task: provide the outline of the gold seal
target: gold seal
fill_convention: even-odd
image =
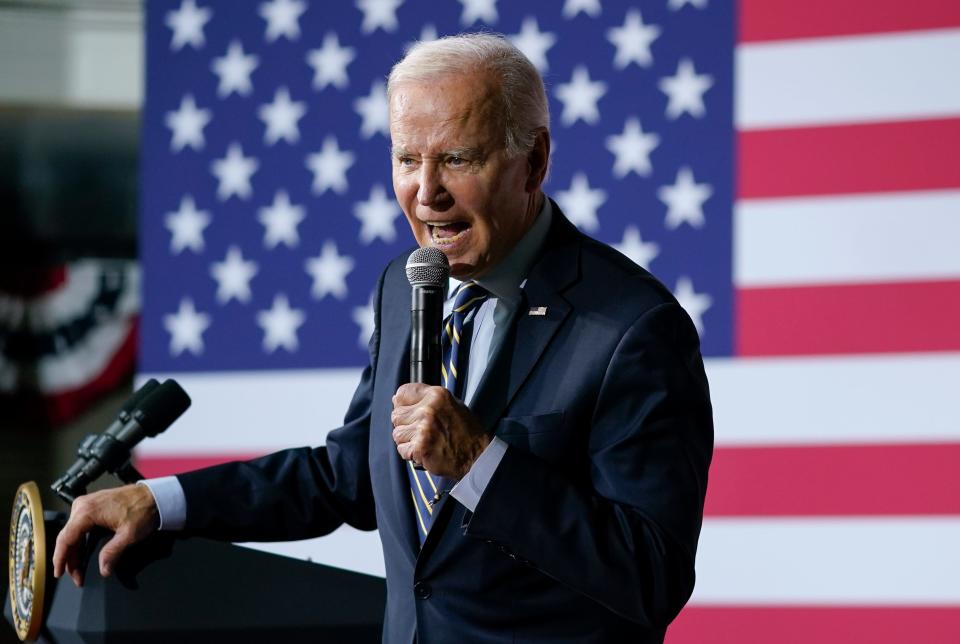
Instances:
[[[43,514],[39,489],[33,481],[22,484],[17,490],[11,518],[8,555],[9,563],[9,592],[14,626],[21,641],[35,641],[42,627],[47,556]]]

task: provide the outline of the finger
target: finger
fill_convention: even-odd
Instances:
[[[403,405],[401,406],[395,407],[391,413],[391,421],[393,426],[396,427],[402,425],[408,424],[412,421],[417,409],[417,405]]]
[[[416,424],[409,424],[397,427],[393,430],[392,435],[393,439],[397,445],[403,444],[409,442],[416,434]]]
[[[86,534],[95,524],[85,503],[78,499],[72,508],[71,516],[57,537],[53,559],[55,576],[59,577],[63,572],[68,553],[80,543]]]
[[[393,403],[394,407],[414,405],[418,403],[424,395],[431,387],[422,383],[405,383],[399,387],[393,398]]]
[[[114,535],[101,549],[99,557],[99,562],[100,572],[103,577],[109,577],[112,573],[114,569],[116,561],[119,557],[134,541],[133,534],[129,528],[123,527],[118,530]]]

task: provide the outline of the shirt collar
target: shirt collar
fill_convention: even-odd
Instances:
[[[543,205],[533,224],[507,256],[484,276],[476,280],[478,284],[491,293],[492,296],[512,304],[519,300],[520,291],[530,270],[545,242],[553,216],[553,210],[550,200],[544,196]],[[448,295],[452,297],[462,281],[450,277]]]

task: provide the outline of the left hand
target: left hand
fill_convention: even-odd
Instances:
[[[393,398],[393,411],[390,418],[394,427],[393,436],[400,456],[422,466],[432,474],[457,480],[462,479],[491,440],[475,416],[445,388],[417,383],[410,383],[400,386]]]

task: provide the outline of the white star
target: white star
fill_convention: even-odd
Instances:
[[[498,15],[496,7],[496,0],[458,0],[463,6],[463,11],[461,17],[461,24],[464,26],[470,26],[478,20],[480,20],[488,24],[492,24],[496,23],[498,19]]]
[[[396,13],[397,9],[402,5],[403,0],[357,0],[356,7],[364,13],[363,21],[361,27],[363,33],[369,34],[380,28],[387,32],[396,31],[398,24]]]
[[[624,231],[623,237],[620,244],[615,244],[613,247],[637,264],[642,267],[649,270],[650,263],[656,258],[659,253],[659,246],[653,242],[644,242],[637,227],[629,224]]]
[[[164,315],[163,325],[166,331],[171,335],[169,351],[172,356],[176,356],[186,350],[195,355],[202,354],[204,347],[202,335],[212,322],[210,316],[196,311],[192,299],[188,298],[183,298],[176,313]]]
[[[174,254],[179,254],[184,248],[188,248],[194,252],[201,253],[204,249],[203,231],[209,224],[211,218],[209,212],[197,210],[195,203],[191,195],[185,195],[181,200],[178,211],[165,214],[165,226],[171,233],[170,251]]]
[[[567,19],[572,19],[581,12],[587,13],[590,17],[597,17],[601,12],[600,0],[566,0],[562,13],[563,17]]]
[[[253,90],[250,76],[259,63],[258,57],[252,54],[244,55],[242,45],[239,41],[235,40],[230,43],[226,55],[214,59],[211,68],[219,77],[218,96],[224,98],[235,92],[241,95],[249,95]]]
[[[632,62],[642,67],[650,67],[653,63],[653,59],[650,49],[651,44],[661,33],[660,27],[656,25],[644,25],[640,11],[633,9],[627,12],[623,26],[611,28],[607,32],[607,39],[615,45],[617,50],[615,55],[614,64],[617,68],[622,69],[626,67]]]
[[[211,171],[219,180],[217,195],[222,202],[234,194],[243,199],[249,198],[252,194],[251,177],[258,169],[259,164],[255,157],[243,157],[243,152],[240,144],[235,142],[230,144],[225,157],[211,162]]]
[[[264,246],[270,249],[275,248],[278,244],[283,243],[292,248],[298,245],[299,241],[297,226],[305,217],[305,207],[291,204],[287,191],[280,190],[276,192],[274,200],[271,206],[258,209],[258,219],[265,227]]]
[[[354,206],[354,214],[361,222],[360,240],[365,244],[371,243],[374,239],[379,238],[388,244],[397,238],[393,220],[400,214],[400,210],[395,201],[387,198],[385,189],[382,184],[374,184],[371,189],[368,201],[357,202]]]
[[[206,109],[198,109],[191,94],[187,94],[182,97],[179,110],[167,112],[165,116],[165,125],[172,130],[171,149],[176,153],[188,145],[195,150],[200,150],[204,147],[205,141],[202,129],[211,121],[211,111]]]
[[[354,102],[354,109],[362,118],[360,133],[365,138],[369,138],[378,132],[389,138],[389,107],[384,81],[376,80],[372,83],[369,95],[358,97]]]
[[[607,149],[617,157],[614,163],[613,174],[618,178],[622,178],[632,171],[641,176],[648,176],[653,172],[649,154],[659,145],[659,136],[654,133],[644,133],[639,120],[633,116],[625,122],[623,132],[619,135],[614,135],[607,137],[606,144]]]
[[[308,64],[314,69],[313,88],[319,90],[324,89],[328,84],[332,84],[336,87],[342,89],[348,85],[348,77],[346,69],[356,56],[354,48],[350,47],[340,47],[337,34],[329,31],[325,36],[322,47],[308,52],[307,59]]]
[[[658,191],[658,198],[669,207],[664,224],[669,228],[674,229],[684,222],[688,223],[695,228],[701,228],[705,222],[703,210],[703,204],[712,194],[712,187],[708,184],[696,184],[692,171],[688,166],[683,166],[678,171],[674,185],[661,186]]]
[[[703,9],[707,7],[707,0],[668,0],[668,8],[676,12],[688,4],[698,9]]]
[[[677,282],[676,288],[673,293],[681,307],[684,308],[692,320],[699,335],[703,335],[705,331],[703,321],[703,316],[712,304],[712,299],[707,293],[696,293],[691,280],[687,277],[681,276]]]
[[[324,243],[320,256],[306,259],[305,270],[314,279],[311,293],[314,298],[321,299],[328,294],[332,294],[338,299],[344,299],[347,295],[346,276],[353,270],[355,262],[348,256],[340,256],[335,242],[329,240]]]
[[[375,328],[375,317],[374,304],[375,292],[371,292],[366,305],[361,307],[354,307],[352,311],[352,319],[360,328],[358,343],[361,348],[366,348]]]
[[[323,194],[326,190],[331,189],[338,193],[344,193],[348,188],[346,172],[354,164],[354,155],[349,151],[341,151],[334,136],[326,136],[321,151],[308,155],[306,165],[314,174],[312,190],[315,194]]]
[[[676,75],[662,78],[659,82],[658,86],[669,98],[665,113],[668,118],[675,119],[686,112],[697,118],[703,117],[706,112],[703,100],[703,95],[714,83],[712,75],[697,75],[692,61],[688,58],[684,58],[679,61]]]
[[[277,294],[274,299],[271,309],[259,311],[257,315],[257,323],[264,331],[263,350],[272,354],[278,347],[282,347],[291,353],[296,351],[299,345],[297,335],[297,330],[304,322],[306,317],[302,310],[290,308],[289,302],[285,294]]]
[[[212,11],[207,8],[198,8],[194,0],[183,0],[178,10],[166,12],[165,24],[174,31],[171,41],[171,49],[178,52],[186,43],[198,50],[205,42],[203,27],[212,18]]]
[[[601,81],[591,81],[587,68],[583,65],[578,65],[573,71],[570,83],[559,84],[556,90],[557,97],[564,105],[561,117],[561,123],[570,126],[580,118],[590,125],[595,123],[601,118],[597,103],[607,90],[607,84]]]
[[[607,199],[606,192],[601,189],[591,189],[585,173],[576,173],[572,178],[569,190],[557,192],[556,198],[564,213],[572,223],[585,230],[590,231],[596,230],[599,225],[597,211]]]
[[[438,33],[434,23],[428,23],[422,26],[420,35],[418,39],[405,44],[404,49],[405,53],[407,51],[418,42],[428,42],[438,40]]]
[[[260,5],[259,13],[268,23],[265,37],[268,42],[272,42],[282,36],[292,41],[299,39],[300,31],[298,20],[306,9],[306,3],[299,0],[271,0]]]
[[[508,37],[514,45],[524,53],[541,73],[548,69],[547,52],[555,43],[557,38],[554,34],[547,32],[540,32],[536,17],[528,17],[523,20],[520,33]]]
[[[296,143],[299,139],[298,121],[306,112],[305,102],[292,102],[287,87],[282,87],[276,90],[273,102],[261,106],[258,111],[259,118],[266,124],[264,139],[265,144],[272,145],[281,139],[291,144]]]
[[[218,285],[216,299],[222,306],[234,298],[241,302],[248,302],[252,295],[250,287],[250,281],[258,272],[257,262],[244,260],[240,249],[236,246],[230,246],[224,261],[211,263],[210,275],[217,281]]]

